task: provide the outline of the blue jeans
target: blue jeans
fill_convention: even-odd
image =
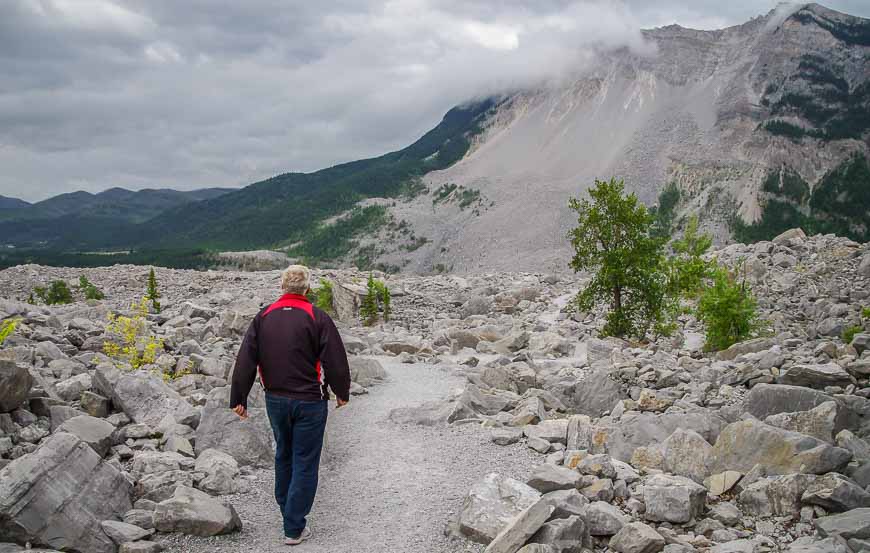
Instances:
[[[318,485],[319,466],[329,405],[326,400],[309,401],[297,400],[266,393],[267,411],[276,442],[275,471],[275,496],[283,517],[285,537],[298,538],[306,526],[306,519],[312,508]]]

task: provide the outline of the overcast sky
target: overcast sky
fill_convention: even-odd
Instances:
[[[764,0],[635,0],[619,1],[503,0],[242,0],[0,0],[0,194],[34,200],[73,190],[99,191],[108,188],[241,186],[281,172],[314,170],[337,163],[379,154],[405,146],[435,125],[446,110],[470,97],[554,77],[588,60],[590,43],[644,48],[637,29],[675,23],[694,28],[718,28],[739,23],[774,8],[776,2]],[[832,0],[825,5],[857,15],[870,16],[869,0]]]

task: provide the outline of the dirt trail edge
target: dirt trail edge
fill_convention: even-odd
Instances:
[[[481,551],[482,547],[444,537],[446,522],[458,511],[463,499],[474,482],[491,471],[523,478],[527,476],[535,464],[535,458],[525,446],[499,447],[491,442],[487,431],[476,425],[426,427],[396,424],[388,420],[389,411],[397,407],[413,406],[426,401],[441,399],[464,384],[463,378],[437,366],[398,363],[388,358],[379,358],[388,373],[388,380],[371,388],[369,395],[353,398],[347,407],[337,410],[331,404],[328,431],[328,453],[321,468],[320,486],[310,521],[314,536],[311,541],[293,548],[283,545],[281,523],[273,497],[273,476],[271,470],[259,473],[249,492],[228,497],[245,523],[242,533],[209,538],[174,535],[163,542],[169,552],[241,552],[264,553],[292,551],[318,553],[396,553]]]

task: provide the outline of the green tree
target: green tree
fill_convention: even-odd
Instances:
[[[36,287],[32,290],[34,295],[47,305],[64,304],[68,304],[73,302],[72,292],[66,282],[62,280],[56,280],[51,283],[47,289],[42,287]]]
[[[381,292],[381,300],[384,320],[389,321],[392,313],[391,308],[391,296],[389,288],[384,283]]]
[[[662,323],[666,313],[666,280],[663,268],[663,250],[664,240],[651,235],[654,218],[634,194],[624,195],[624,182],[612,179],[608,181],[597,181],[589,191],[591,201],[571,198],[568,206],[578,214],[578,225],[568,235],[575,252],[570,266],[577,272],[590,271],[593,278],[575,299],[577,307],[585,312],[604,300],[611,306],[603,330],[604,335],[644,337],[651,325]]]
[[[153,310],[158,314],[161,310],[161,305],[159,301],[161,295],[158,289],[158,285],[154,268],[152,267],[149,272],[146,291],[145,299],[151,302]]]
[[[714,262],[703,259],[703,255],[707,253],[712,244],[712,238],[708,233],[701,234],[698,230],[699,224],[698,217],[693,215],[689,220],[686,229],[682,238],[675,240],[670,244],[674,254],[668,261],[668,293],[678,298],[683,297],[690,299],[697,298],[704,286],[704,280],[710,276],[715,268]]]
[[[333,285],[327,278],[321,278],[319,282],[319,287],[316,291],[314,302],[315,306],[326,312],[331,314],[334,313],[334,304]]]
[[[745,281],[738,281],[735,275],[724,267],[716,267],[712,273],[712,285],[704,289],[700,297],[697,314],[706,327],[706,346],[708,350],[720,350],[725,349],[736,343],[750,338],[759,328],[756,301],[747,287]]]
[[[87,300],[101,300],[105,298],[105,294],[92,283],[88,279],[85,275],[81,275],[79,281],[79,288]]]
[[[367,292],[362,301],[360,309],[360,315],[365,325],[370,326],[376,324],[378,317],[378,292],[375,280],[370,273],[367,284]]]

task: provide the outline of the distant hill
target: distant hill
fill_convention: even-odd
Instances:
[[[0,195],[0,210],[15,210],[25,208],[31,205],[27,202],[18,198],[8,197]]]
[[[113,188],[94,194],[83,191],[61,194],[33,204],[25,204],[22,208],[10,213],[4,214],[4,218],[33,221],[68,216],[82,216],[104,218],[117,218],[128,222],[139,223],[154,217],[165,210],[192,202],[216,198],[232,190],[223,188],[210,188],[191,191],[179,191],[168,189],[146,189],[135,191],[119,188]]]
[[[496,105],[492,99],[450,109],[438,126],[407,148],[375,158],[351,162],[312,173],[288,173],[255,183],[243,189],[217,192],[199,191],[201,196],[194,205],[192,193],[173,193],[169,191],[143,191],[132,193],[115,189],[95,195],[79,192],[59,196],[40,202],[0,223],[0,235],[7,244],[23,247],[64,250],[188,248],[253,249],[261,245],[290,244],[311,239],[319,222],[351,210],[360,201],[369,198],[395,197],[410,193],[426,173],[448,167],[467,154],[472,136],[481,130],[479,124]],[[349,224],[356,230],[369,224],[372,213],[371,209]]]

